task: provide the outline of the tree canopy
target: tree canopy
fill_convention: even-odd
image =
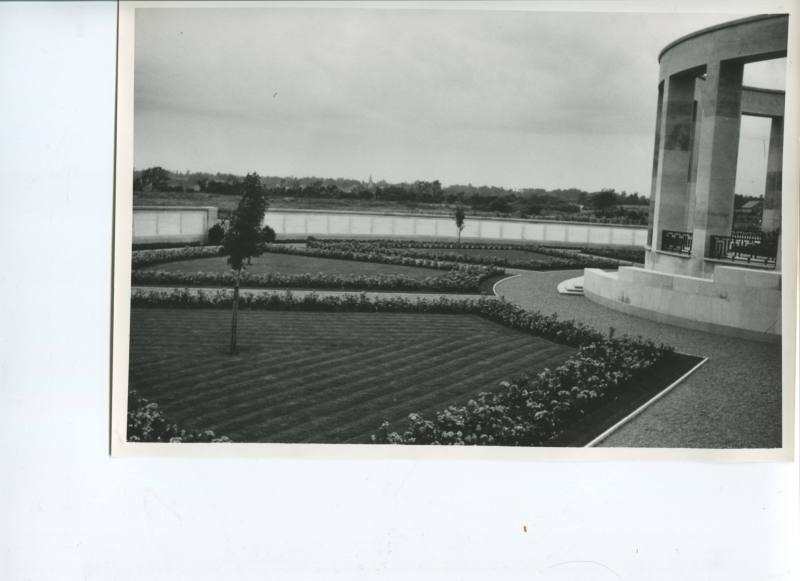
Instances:
[[[259,176],[255,172],[246,176],[243,183],[244,192],[236,209],[230,219],[230,223],[223,242],[223,252],[228,255],[228,264],[235,270],[240,270],[247,258],[260,255],[262,251],[261,242],[261,226],[268,206],[264,189]]]

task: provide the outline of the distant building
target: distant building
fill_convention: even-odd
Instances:
[[[738,211],[744,214],[754,215],[758,213],[759,217],[763,209],[763,200],[752,200],[747,202],[740,207]]]
[[[763,200],[751,200],[746,202],[739,208],[734,210],[734,229],[760,229],[762,224],[763,204]]]

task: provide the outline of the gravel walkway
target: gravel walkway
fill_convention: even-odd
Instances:
[[[781,447],[781,366],[780,345],[750,341],[681,328],[626,315],[591,302],[583,296],[560,295],[556,289],[558,282],[584,274],[582,270],[543,272],[515,271],[516,277],[501,281],[496,287],[497,294],[525,308],[558,314],[561,318],[582,321],[600,330],[613,326],[618,334],[638,335],[675,346],[678,351],[708,357],[709,361],[678,387],[607,439],[602,445],[614,447],[751,448]]]

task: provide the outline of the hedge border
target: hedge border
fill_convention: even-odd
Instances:
[[[426,292],[457,292],[480,293],[483,281],[505,274],[505,270],[491,265],[486,266],[470,265],[420,258],[395,256],[382,254],[360,255],[334,252],[335,256],[325,250],[312,250],[268,243],[263,250],[268,253],[289,254],[320,258],[340,259],[426,268],[447,273],[419,280],[400,274],[356,275],[328,275],[321,273],[308,273],[297,275],[282,275],[278,272],[259,275],[244,273],[242,285],[259,288],[292,288]],[[132,284],[211,285],[225,284],[233,287],[233,273],[216,274],[199,271],[195,273],[176,273],[165,271],[144,271],[142,267],[177,261],[221,256],[222,246],[204,246],[138,251],[133,253],[131,278]]]
[[[396,444],[544,445],[557,439],[566,428],[594,409],[609,397],[633,381],[674,349],[639,337],[605,335],[587,325],[524,309],[502,300],[475,299],[379,297],[369,297],[364,293],[350,295],[321,297],[313,292],[299,299],[287,292],[264,295],[247,295],[240,298],[240,309],[329,311],[334,312],[396,312],[476,315],[517,330],[558,343],[578,348],[578,353],[553,370],[547,368],[535,377],[524,377],[500,383],[499,389],[482,392],[463,406],[451,406],[439,412],[430,420],[416,413],[409,414],[407,429],[403,433],[393,432],[385,421],[373,436],[373,442]],[[225,308],[231,305],[232,292],[223,289],[211,292],[176,289],[168,291],[133,289],[131,307]]]
[[[520,268],[531,270],[550,270],[592,268],[612,268],[620,266],[621,261],[617,259],[580,255],[581,250],[571,251],[538,245],[467,242],[459,243],[444,241],[398,240],[380,239],[362,240],[358,239],[322,240],[311,238],[307,243],[307,249],[321,251],[357,254],[386,254],[445,261],[449,263],[460,263]],[[459,253],[459,250],[510,250],[548,255],[560,260],[551,260],[545,261],[534,258],[528,260],[509,258],[501,256],[475,256]],[[441,253],[440,259],[436,251],[451,251]]]
[[[341,290],[348,290],[413,292],[456,293],[482,293],[481,284],[488,278],[496,275],[492,273],[480,274],[458,270],[451,270],[438,275],[420,279],[401,274],[349,275],[310,273],[283,275],[279,273],[252,274],[245,271],[242,275],[240,283],[243,288]],[[159,270],[133,270],[131,276],[132,285],[161,286],[199,286],[232,287],[235,283],[235,275],[230,272],[202,272],[188,273]]]

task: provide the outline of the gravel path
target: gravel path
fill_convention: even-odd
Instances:
[[[638,335],[672,345],[679,351],[706,357],[710,360],[678,387],[607,439],[602,445],[616,447],[751,448],[781,447],[781,366],[780,345],[763,343],[706,333],[663,324],[623,314],[591,302],[583,296],[560,295],[556,289],[558,282],[584,274],[582,270],[543,272],[515,271],[516,277],[501,281],[496,287],[497,294],[525,308],[558,314],[561,318],[582,321],[600,330],[613,326],[618,334]]]

